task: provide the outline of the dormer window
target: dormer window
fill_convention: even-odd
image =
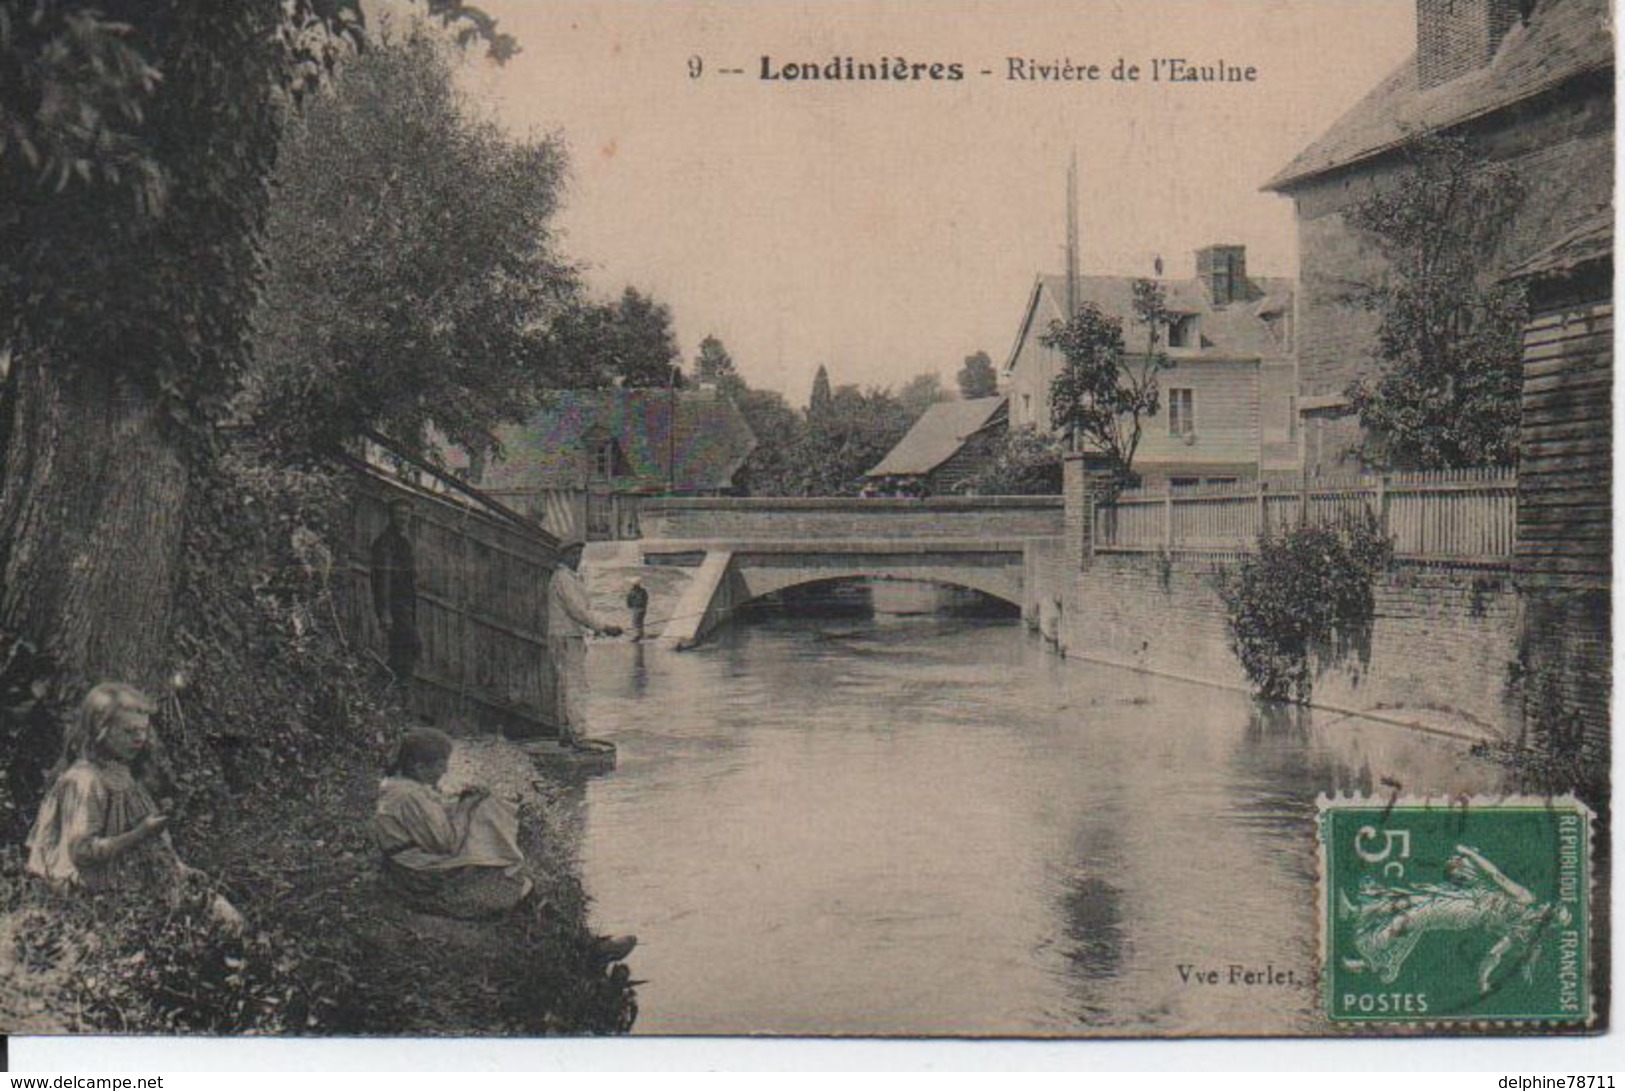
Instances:
[[[1200,345],[1199,314],[1175,314],[1169,317],[1167,345],[1171,348],[1196,348]]]
[[[615,439],[604,431],[595,428],[582,440],[588,454],[590,475],[594,481],[609,481],[625,475],[626,460]]]
[[[616,448],[613,440],[605,439],[596,445],[594,451],[594,475],[601,479],[607,479],[615,476],[615,462]]]

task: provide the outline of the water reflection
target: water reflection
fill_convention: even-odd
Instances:
[[[594,730],[620,745],[621,767],[584,789],[583,867],[600,929],[639,933],[640,1033],[1076,1034],[1289,1032],[1315,1029],[1315,799],[1320,792],[1379,788],[1385,776],[1416,792],[1494,787],[1498,776],[1456,743],[1369,722],[1258,709],[1241,695],[1055,658],[1018,624],[924,616],[815,621],[768,617],[691,654],[614,643],[593,649]],[[1230,973],[1230,966],[1294,972],[1292,983],[1267,987],[1192,984],[1180,966]]]
[[[646,653],[646,645],[641,641],[633,644],[631,653],[630,680],[630,692],[633,697],[641,697],[646,694],[648,687],[648,670],[645,657]]]

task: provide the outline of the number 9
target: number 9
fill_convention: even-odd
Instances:
[[[703,72],[703,60],[700,55],[695,54],[690,56],[687,60],[687,66],[689,78],[694,79],[699,79]]]

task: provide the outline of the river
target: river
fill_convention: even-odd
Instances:
[[[1244,695],[1060,658],[1018,623],[933,617],[770,618],[736,626],[689,654],[608,642],[590,653],[594,730],[619,744],[620,766],[580,794],[583,873],[599,928],[641,936],[631,967],[643,984],[637,1034],[736,1033],[907,1035],[1137,1035],[1317,1032],[1315,796],[1326,791],[1492,791],[1502,776],[1459,741],[1345,716],[1262,717]],[[1279,984],[1232,983],[1231,965],[1262,972]],[[1197,983],[1195,971],[1220,970],[1219,984]]]

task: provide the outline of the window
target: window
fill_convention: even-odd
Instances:
[[[1168,347],[1173,348],[1192,348],[1199,347],[1199,337],[1198,314],[1177,314],[1170,317],[1168,329]]]
[[[1195,489],[1201,485],[1201,478],[1193,476],[1171,476],[1169,479],[1169,486],[1171,490]]]
[[[1170,437],[1192,436],[1195,434],[1194,415],[1194,391],[1189,388],[1170,388],[1168,392],[1169,432]]]
[[[1298,434],[1298,409],[1296,396],[1288,396],[1287,434],[1288,440],[1296,442]]]
[[[1032,399],[1031,394],[1022,393],[1022,423],[1029,423],[1033,421],[1032,404],[1031,406]]]
[[[592,449],[593,467],[593,478],[600,480],[610,480],[617,476],[618,451],[614,439],[605,438],[595,442]]]
[[[1237,485],[1239,479],[1234,476],[1219,476],[1217,477],[1209,477],[1205,480],[1205,484],[1210,487],[1228,487]]]

